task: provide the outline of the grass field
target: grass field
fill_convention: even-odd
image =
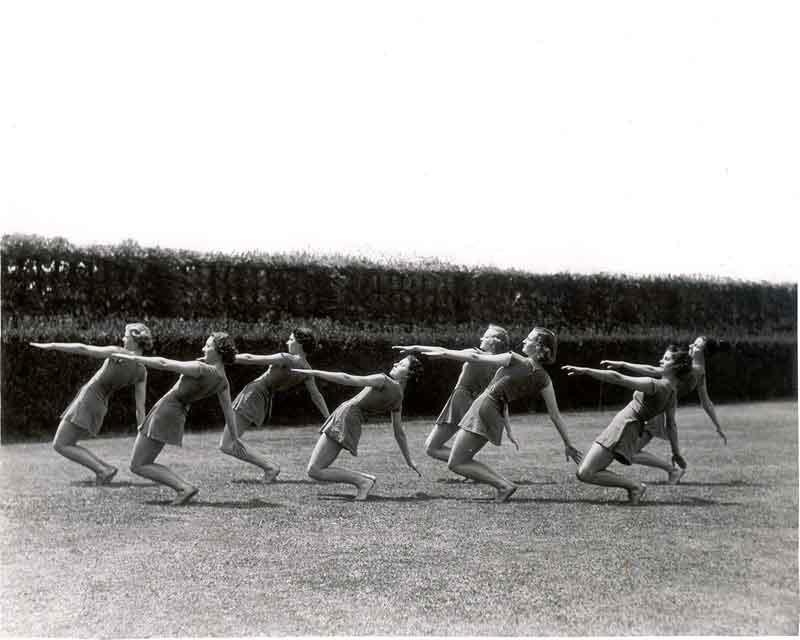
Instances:
[[[257,470],[218,453],[215,434],[188,434],[182,449],[167,447],[161,460],[202,487],[198,501],[184,507],[167,506],[173,493],[134,476],[124,467],[110,487],[93,487],[86,471],[56,455],[47,444],[20,444],[1,447],[2,575],[2,636],[65,636],[94,637],[302,635],[661,635],[794,635],[798,633],[798,418],[796,402],[720,405],[718,411],[730,439],[725,448],[700,408],[679,409],[682,448],[691,468],[680,486],[664,485],[665,474],[651,468],[624,469],[651,484],[642,506],[625,506],[623,491],[580,484],[545,414],[513,418],[522,449],[487,447],[480,457],[522,485],[510,504],[492,504],[490,487],[460,483],[444,466],[425,457],[421,449],[430,424],[426,421],[407,422],[408,439],[424,477],[421,481],[405,467],[386,423],[366,427],[357,460],[343,453],[342,464],[378,474],[378,484],[367,503],[352,503],[350,486],[311,484],[304,470],[316,436],[316,427],[259,430],[247,435],[248,443],[268,449],[284,469],[277,484],[259,484]],[[565,414],[575,443],[585,450],[614,411]],[[109,461],[125,466],[133,438],[101,438],[88,445]],[[668,454],[667,443],[656,441],[648,450]]]

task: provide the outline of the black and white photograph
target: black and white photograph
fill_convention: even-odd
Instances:
[[[365,2],[10,0],[0,5],[0,321],[0,638],[79,638],[798,636],[800,617],[798,553],[798,311],[800,188],[800,94],[797,90],[800,7],[791,2]]]

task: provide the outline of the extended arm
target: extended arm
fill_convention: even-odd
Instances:
[[[600,364],[610,369],[617,371],[626,370],[636,375],[660,378],[663,374],[663,367],[633,363],[629,363],[624,361],[602,360]]]
[[[170,371],[180,374],[192,377],[198,377],[202,374],[204,367],[209,366],[197,361],[180,361],[172,360],[156,356],[141,356],[124,353],[118,353],[113,356],[118,359],[131,360],[140,363],[147,367],[161,370]]]
[[[402,424],[401,410],[391,412],[391,420],[395,439],[399,447],[408,467],[414,470],[421,478],[421,474],[411,457],[408,448],[407,439]]]
[[[305,380],[305,386],[308,391],[312,401],[326,420],[329,416],[329,411],[325,400],[318,388],[313,377],[310,377]]]
[[[98,346],[88,345],[81,343],[41,343],[31,342],[30,345],[36,348],[47,350],[53,350],[66,353],[91,357],[101,359],[105,359],[112,355],[119,353],[127,353],[122,346]]]
[[[136,415],[137,425],[143,423],[146,415],[146,408],[145,404],[146,396],[146,372],[145,377],[141,380],[135,383],[134,388],[135,409]]]
[[[493,354],[483,353],[472,349],[456,350],[436,348],[432,350],[421,351],[422,355],[434,358],[441,358],[465,362],[477,362],[495,364],[501,366],[508,366],[515,357],[521,360],[525,359],[512,352],[508,352],[501,354]]]
[[[366,376],[360,376],[343,373],[309,369],[291,369],[291,372],[307,376],[312,376],[324,380],[345,386],[364,387],[382,387],[385,383],[385,378],[383,374],[374,374]]]
[[[235,364],[262,366],[266,367],[281,362],[284,356],[280,353],[267,355],[261,355],[245,353],[238,353],[235,358]]]
[[[586,375],[600,381],[622,386],[635,391],[641,391],[646,394],[650,394],[654,393],[654,379],[649,377],[633,377],[623,375],[614,371],[603,370],[566,365],[561,368],[570,375]]]
[[[705,378],[704,377],[698,385],[697,390],[701,405],[706,413],[714,424],[718,435],[722,438],[725,444],[727,445],[727,437],[723,432],[716,413],[715,408],[708,394]]]
[[[540,392],[545,402],[548,412],[550,418],[563,440],[565,448],[565,455],[567,460],[572,459],[576,464],[580,464],[582,457],[582,453],[571,444],[568,434],[566,425],[560,413],[557,403],[552,382]]]

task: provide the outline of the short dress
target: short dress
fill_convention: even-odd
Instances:
[[[640,391],[634,392],[631,402],[616,415],[606,429],[596,438],[595,442],[611,452],[616,460],[625,465],[630,465],[635,454],[639,452],[649,440],[645,427],[645,422],[662,413],[675,401],[676,389],[672,384],[665,380],[651,379],[652,392],[647,394]]]
[[[292,372],[291,369],[311,369],[310,365],[303,357],[287,353],[281,353],[279,362],[270,365],[266,372],[246,385],[235,398],[233,402],[233,408],[238,418],[244,420],[255,427],[261,427],[271,416],[274,393],[286,390],[306,380],[305,376]]]
[[[686,375],[679,379],[677,386],[677,397],[679,400],[687,396],[698,387],[705,377],[705,368],[700,365],[693,365],[692,370]],[[654,437],[666,440],[670,439],[666,426],[666,421],[665,414],[661,413],[648,421],[645,427],[645,431],[648,437],[648,441]]]
[[[201,376],[194,377],[181,374],[176,383],[151,409],[137,430],[153,440],[177,446],[181,446],[187,416],[192,403],[219,393],[229,386],[228,380],[224,373],[219,371],[213,366],[203,364]]]
[[[348,450],[353,456],[357,456],[357,451],[363,424],[371,417],[401,410],[403,398],[403,389],[399,383],[387,375],[383,374],[384,381],[382,385],[377,387],[366,387],[354,397],[344,402],[331,413],[320,429],[320,433],[324,434],[343,448]]]
[[[466,413],[473,402],[488,385],[499,367],[497,364],[480,362],[465,362],[462,367],[460,375],[454,388],[444,407],[435,421],[437,425],[449,425],[458,427],[460,421]],[[477,354],[484,354],[482,350],[476,348],[471,350]]]
[[[498,369],[489,385],[475,400],[459,423],[460,428],[483,437],[495,445],[500,445],[507,425],[504,409],[509,403],[524,398],[536,396],[551,383],[550,377],[541,365],[530,359],[520,361],[513,358],[509,352],[509,364]]]
[[[128,360],[116,360],[112,358],[108,358],[90,380],[81,388],[76,396],[61,415],[60,418],[68,421],[95,436],[99,433],[108,408],[108,402],[111,395],[119,389],[135,384],[146,379],[146,368],[139,363]]]

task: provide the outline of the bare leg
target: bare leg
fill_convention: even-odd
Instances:
[[[451,448],[445,445],[459,430],[457,425],[443,423],[441,424],[435,424],[433,429],[425,441],[426,453],[429,457],[446,462],[449,460]]]
[[[152,439],[140,432],[134,444],[130,466],[130,470],[135,474],[152,480],[160,484],[168,486],[176,491],[177,495],[171,504],[175,505],[184,504],[197,494],[199,489],[181,478],[166,466],[154,462],[164,447],[164,443]]]
[[[481,436],[461,429],[456,436],[448,462],[449,470],[482,483],[488,484],[498,489],[495,501],[500,502],[507,501],[517,488],[512,482],[486,465],[473,459],[488,441]]]
[[[97,485],[106,484],[117,474],[118,469],[102,460],[86,448],[77,445],[78,441],[88,435],[88,431],[73,424],[68,419],[63,419],[60,423],[53,441],[53,447],[55,451],[66,458],[92,470],[96,475],[96,481]]]
[[[273,482],[280,472],[280,467],[272,463],[262,454],[252,450],[245,445],[245,452],[243,456],[234,454],[233,441],[229,430],[226,424],[220,442],[220,448],[223,453],[232,456],[261,468],[264,472],[263,480],[267,483]],[[250,426],[250,422],[235,413],[238,431],[241,436]]]
[[[335,461],[342,449],[340,445],[329,438],[325,434],[321,434],[313,451],[307,467],[307,473],[311,478],[321,482],[344,483],[351,484],[357,487],[357,492],[355,499],[359,501],[365,500],[376,481],[375,476],[359,472],[350,471],[342,468],[329,466]]]
[[[657,468],[662,470],[668,473],[668,484],[677,484],[685,472],[685,470],[676,467],[670,462],[652,453],[640,450],[633,456],[631,461],[635,464]],[[639,441],[638,445],[640,449],[646,446],[651,440],[653,436],[649,433],[645,432]],[[663,419],[663,413],[660,417]]]
[[[613,462],[614,458],[611,452],[595,442],[584,457],[580,464],[576,474],[579,480],[586,483],[605,486],[625,488],[628,492],[630,503],[637,504],[646,490],[646,485],[630,480],[619,474],[607,470],[607,466]]]

